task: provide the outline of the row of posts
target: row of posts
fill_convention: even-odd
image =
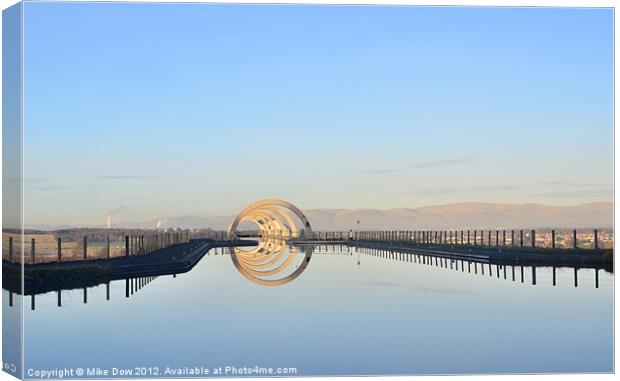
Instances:
[[[161,233],[155,234],[141,235],[137,236],[127,235],[124,238],[125,256],[145,255],[151,252],[171,246],[189,241],[189,232],[183,232]],[[88,260],[88,236],[83,236],[82,260]],[[62,251],[62,237],[57,237],[57,262],[63,262]],[[8,245],[8,260],[12,262],[14,255],[14,247],[13,238],[10,235]],[[36,263],[36,243],[35,238],[31,238],[31,248],[30,253],[31,259],[31,263]],[[110,245],[110,236],[106,237],[106,259],[111,258]],[[101,259],[100,257],[90,259]]]
[[[338,231],[331,231],[333,232],[327,231],[319,231],[314,233],[317,239],[322,240],[345,240],[351,238],[350,232]]]
[[[492,231],[488,231],[485,238],[485,230],[435,231],[411,231],[394,230],[390,231],[366,231],[358,232],[354,235],[354,239],[359,240],[374,241],[407,242],[427,244],[474,245],[485,245],[486,240],[486,246],[507,246],[507,231],[502,229],[500,241],[500,230]],[[510,230],[511,242],[511,246],[517,246],[524,247],[524,230]],[[572,230],[572,249],[578,249],[577,230]],[[530,230],[530,247],[536,247],[536,230]],[[556,230],[551,230],[551,247],[556,249]],[[594,229],[594,249],[599,249],[598,236],[598,229]],[[518,239],[515,239],[515,233],[518,233]],[[494,235],[494,245],[491,241]]]

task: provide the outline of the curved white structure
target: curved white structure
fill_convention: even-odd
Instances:
[[[228,239],[231,240],[237,239],[237,227],[242,222],[253,222],[258,225],[261,236],[265,238],[269,237],[287,239],[293,238],[300,239],[312,239],[314,236],[309,222],[301,210],[294,205],[286,201],[277,199],[265,199],[253,203],[242,210],[229,227],[228,232]],[[297,225],[289,213],[289,212],[300,219]]]

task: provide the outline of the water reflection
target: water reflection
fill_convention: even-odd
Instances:
[[[28,328],[23,336],[26,363],[35,368],[77,367],[96,359],[96,367],[134,367],[137,363],[178,367],[204,364],[205,357],[212,366],[231,364],[242,366],[258,364],[298,367],[299,375],[483,373],[613,371],[613,273],[593,268],[577,268],[578,288],[574,288],[575,269],[511,265],[398,252],[333,245],[288,247],[277,241],[232,255],[229,248],[210,250],[190,272],[159,276],[154,282],[141,278],[115,280],[88,287],[85,300],[83,286],[60,291],[61,308],[57,306],[58,290],[36,295],[36,310],[31,312],[30,297],[14,296],[15,309],[25,304],[24,319]],[[253,282],[256,278],[285,284],[280,287],[264,287]],[[290,335],[302,324],[304,335]],[[239,268],[254,276],[250,282]],[[476,342],[476,351],[471,350],[471,342]],[[5,307],[11,294],[5,293]],[[596,288],[597,273],[601,285]],[[263,273],[278,268],[271,275]],[[312,254],[311,266],[306,258]],[[255,321],[262,322],[257,331]],[[233,325],[235,330],[221,329]]]
[[[260,241],[258,246],[250,250],[245,250],[242,248],[230,248],[230,252],[232,260],[237,270],[247,279],[254,283],[265,286],[279,286],[291,282],[301,274],[308,266],[315,247],[301,246],[303,257],[300,262],[297,256],[300,247],[294,246],[288,246],[284,240],[271,238]]]
[[[298,278],[308,267],[312,256],[353,256],[355,267],[364,266],[363,256],[372,257],[385,260],[409,263],[415,265],[453,271],[460,274],[470,274],[498,280],[503,279],[518,283],[527,283],[535,286],[540,283],[538,269],[544,274],[542,282],[557,287],[557,267],[550,266],[512,265],[494,263],[484,259],[466,259],[374,248],[363,248],[344,245],[289,245],[283,239],[271,238],[260,241],[256,247],[214,248],[208,251],[203,261],[212,255],[230,255],[235,269],[245,278],[255,284],[272,287],[287,284]],[[129,298],[160,276],[146,276],[104,282],[94,286],[90,285],[78,288],[70,287],[50,292],[29,294],[30,310],[35,310],[37,305],[36,295],[56,293],[56,306],[63,307],[63,292],[79,292],[83,305],[89,302],[89,290],[105,286],[105,300],[110,301],[111,284],[120,284],[120,289],[124,289],[124,297]],[[572,279],[570,285],[576,288],[585,285],[579,280],[585,276],[587,287],[599,288],[599,270],[608,271],[604,268],[588,267],[560,267],[567,270]],[[20,295],[14,290],[6,289],[8,306],[14,307],[14,294]],[[464,281],[475,281],[475,278],[464,277]],[[168,274],[175,278],[178,274]]]
[[[485,276],[485,270],[489,277],[507,280],[508,278],[507,272],[510,271],[512,281],[516,283],[516,272],[519,272],[520,283],[525,283],[525,276],[529,271],[529,278],[532,285],[537,285],[537,268],[551,268],[552,276],[552,285],[557,287],[556,271],[558,267],[550,266],[532,266],[499,264],[493,263],[487,260],[473,260],[459,259],[428,255],[409,252],[402,252],[370,248],[355,248],[360,252],[365,255],[389,260],[407,262],[463,272],[465,272],[465,267],[467,267],[467,273],[477,275]],[[594,271],[594,288],[599,288],[599,272],[603,267],[581,268],[565,266],[561,268],[567,268],[572,269],[573,285],[579,287],[579,271]],[[361,262],[358,258],[358,266]]]

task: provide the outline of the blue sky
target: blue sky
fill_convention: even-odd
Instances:
[[[248,5],[65,3],[26,3],[24,21],[24,61],[26,224],[102,224],[108,211],[124,205],[120,220],[139,221],[168,216],[234,214],[252,200],[271,197],[287,199],[304,208],[396,208],[469,201],[563,205],[612,200],[613,166],[613,13],[611,9]]]

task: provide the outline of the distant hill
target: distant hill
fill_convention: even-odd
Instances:
[[[540,228],[549,227],[566,228],[573,227],[577,228],[594,227],[608,228],[613,226],[613,203],[595,203],[566,207],[554,207],[537,204],[502,204],[480,203],[460,203],[409,209],[404,208],[385,210],[362,209],[348,210],[307,210],[306,214],[312,225],[319,229],[338,229],[355,228],[356,221],[360,219],[360,228],[370,230],[382,228],[403,229],[413,229],[426,228],[430,229],[455,228]]]
[[[574,206],[558,207],[535,204],[458,203],[409,209],[405,208],[384,210],[368,209],[310,209],[304,211],[315,230],[347,230],[356,228],[356,221],[360,219],[360,228],[365,230],[380,229],[404,229],[487,228],[543,228],[547,227],[566,228],[586,228],[590,227],[609,228],[613,227],[613,203],[593,203]],[[226,229],[235,216],[204,217],[192,216],[170,217],[162,224],[162,228],[175,227],[187,228],[192,227],[201,228]],[[154,227],[157,221],[149,221],[144,223],[128,224],[133,227]]]

